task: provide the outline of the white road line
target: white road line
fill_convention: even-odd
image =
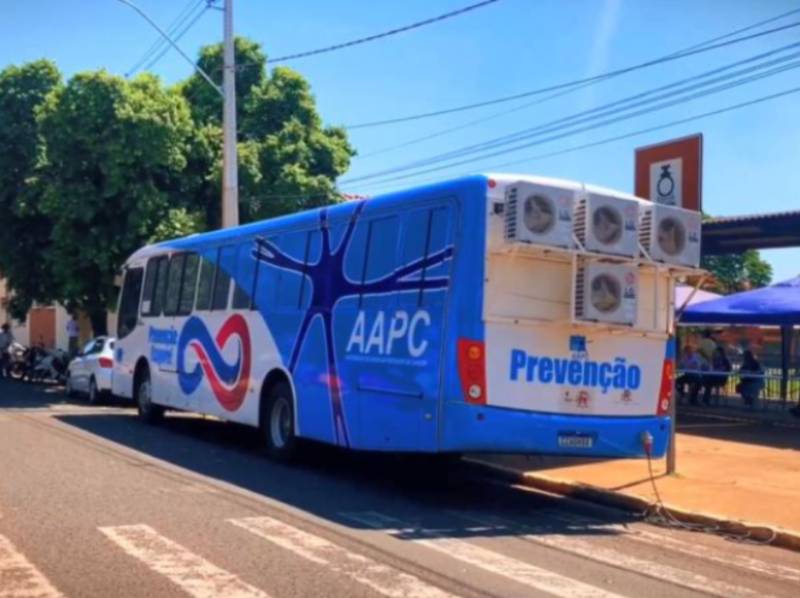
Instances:
[[[164,537],[147,525],[128,525],[112,527],[102,527],[98,529],[131,556],[139,560],[151,569],[166,577],[194,598],[215,598],[222,595],[228,598],[269,598],[266,593],[243,581],[232,573],[222,569],[178,544]]]
[[[507,525],[504,519],[456,511],[448,511],[453,515],[458,516],[471,522],[506,530],[513,535],[515,530],[523,533],[512,536],[570,553],[591,560],[692,590],[708,593],[726,598],[731,597],[752,598],[764,595],[759,592],[721,581],[714,580],[703,575],[641,558],[576,537],[555,533],[548,529],[525,525]]]
[[[619,598],[619,595],[589,584],[556,573],[462,540],[447,538],[435,532],[411,528],[415,533],[420,533],[426,537],[411,539],[412,542],[428,547],[472,566],[506,578],[517,583],[563,598]],[[397,519],[372,511],[356,513],[341,514],[360,523],[376,529],[383,529],[389,533],[397,533],[410,527]],[[386,529],[387,525],[397,529]]]
[[[684,541],[667,534],[661,534],[639,529],[631,529],[617,524],[602,524],[587,518],[575,515],[553,512],[553,517],[570,524],[584,526],[599,530],[606,530],[625,535],[625,538],[652,545],[662,548],[666,548],[703,559],[713,561],[728,566],[732,566],[768,576],[788,581],[800,582],[800,569],[793,568],[760,560],[746,555],[728,554],[716,550],[711,547]]]
[[[0,535],[0,598],[56,598],[62,595],[41,572],[28,561],[6,537]]]
[[[335,572],[343,574],[369,587],[380,594],[394,598],[452,598],[452,595],[412,575],[383,564],[363,555],[352,552],[319,536],[312,534],[269,517],[264,516],[228,520],[233,524],[315,563]]]

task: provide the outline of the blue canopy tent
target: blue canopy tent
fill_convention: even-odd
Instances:
[[[786,401],[788,384],[789,356],[793,327],[800,323],[800,276],[766,287],[738,293],[691,305],[680,315],[680,324],[702,325],[717,324],[779,326],[781,330],[782,343],[781,378],[781,396]]]

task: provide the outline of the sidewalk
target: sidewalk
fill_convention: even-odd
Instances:
[[[665,460],[654,461],[656,482],[662,498],[668,506],[698,514],[712,515],[716,518],[779,528],[800,534],[800,427],[777,427],[762,423],[720,420],[692,414],[683,416],[679,422],[677,438],[677,475],[665,476]],[[523,473],[538,487],[568,488],[576,484],[597,488],[623,495],[653,501],[655,497],[648,475],[647,462],[643,460],[598,461],[575,458],[550,457],[488,456],[481,460]]]

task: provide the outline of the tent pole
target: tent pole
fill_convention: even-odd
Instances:
[[[781,328],[781,379],[780,390],[783,407],[785,408],[788,400],[788,377],[793,325],[783,325]]]

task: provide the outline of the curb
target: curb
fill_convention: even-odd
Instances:
[[[544,475],[524,472],[498,465],[476,458],[464,457],[465,462],[491,477],[553,494],[614,508],[641,515],[653,506],[652,502],[644,498],[613,491],[582,483],[553,478]],[[709,526],[718,529],[721,534],[747,534],[755,541],[767,541],[772,537],[771,545],[800,552],[800,533],[783,529],[775,526],[732,520],[723,516],[691,510],[664,503],[664,506],[674,518],[685,524]]]

